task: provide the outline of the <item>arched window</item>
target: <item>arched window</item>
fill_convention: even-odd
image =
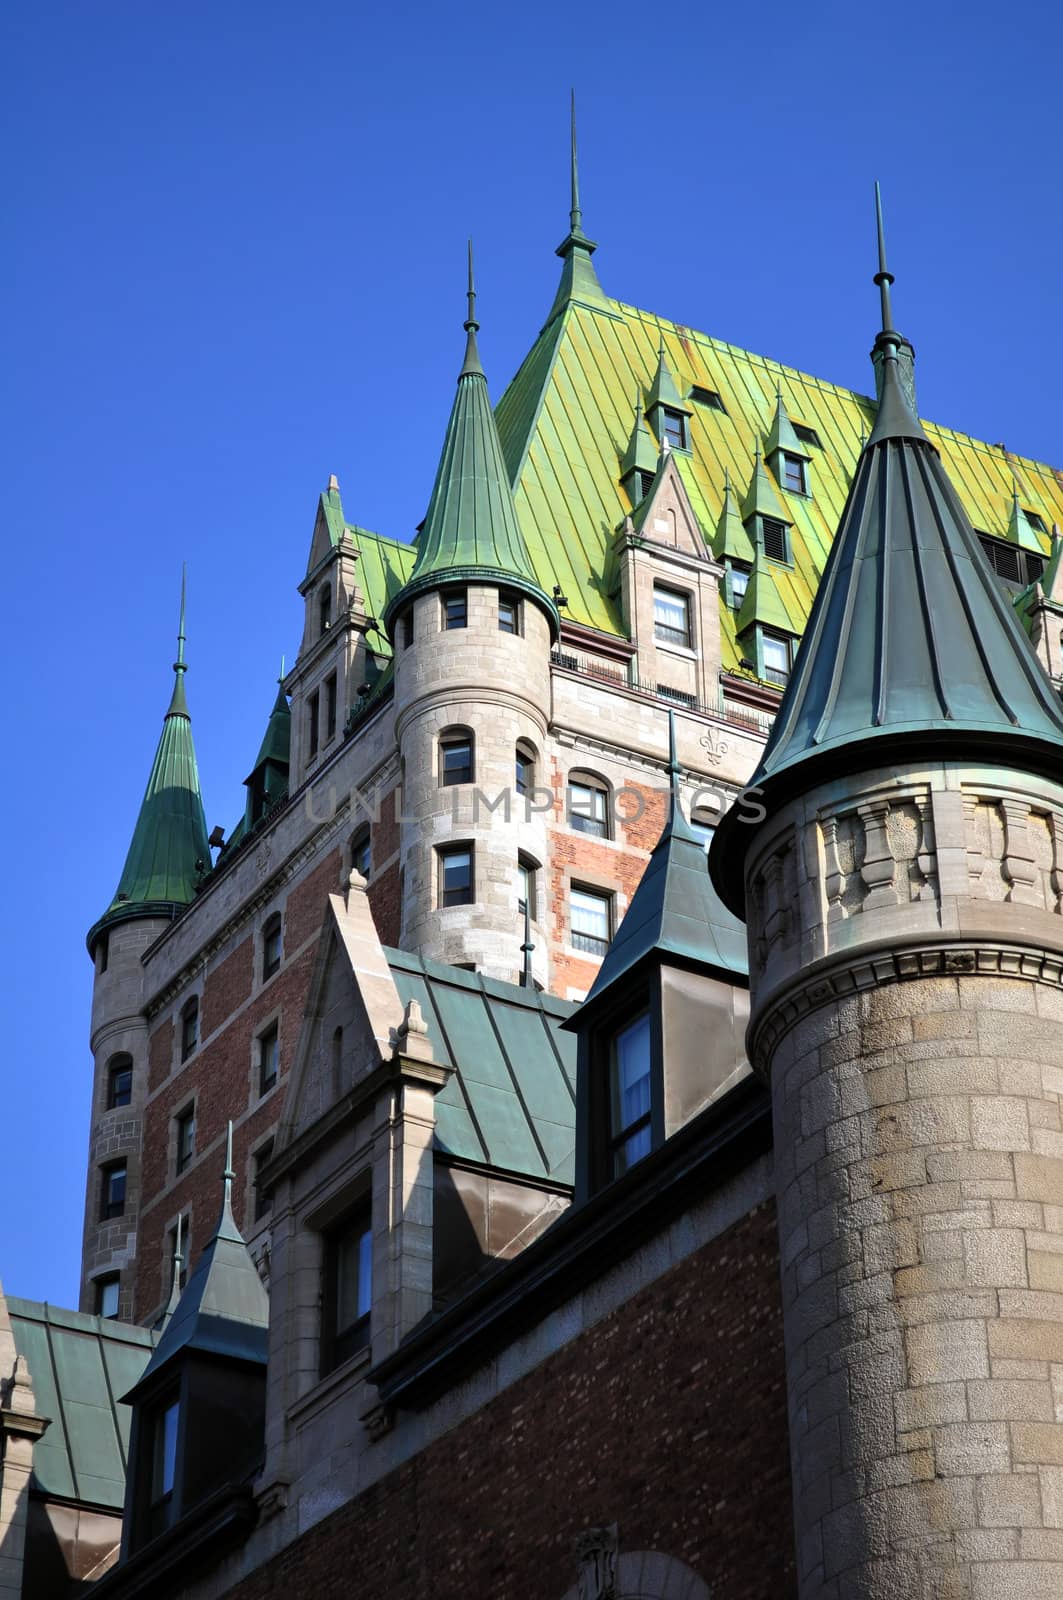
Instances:
[[[534,789],[536,780],[535,773],[535,751],[528,741],[522,740],[517,743],[515,753],[515,790],[518,795],[526,796]]]
[[[188,1059],[198,1046],[199,1038],[199,1004],[198,997],[193,997],[185,1006],[181,1013],[181,1026],[180,1030],[182,1062]]]
[[[331,625],[332,613],[332,597],[330,585],[326,584],[318,591],[317,603],[318,607],[318,613],[319,635],[326,633]]]
[[[603,838],[610,837],[610,786],[597,775],[579,771],[570,773],[567,794],[567,819],[570,826],[577,831]]]
[[[282,920],[279,913],[274,913],[264,924],[262,935],[262,976],[264,981],[270,978],[280,968],[282,956]]]
[[[129,1054],[119,1054],[112,1057],[108,1064],[107,1087],[107,1110],[129,1105],[131,1100],[133,1062]]]
[[[450,786],[475,782],[475,749],[474,736],[471,729],[457,727],[444,730],[439,739],[439,785]]]

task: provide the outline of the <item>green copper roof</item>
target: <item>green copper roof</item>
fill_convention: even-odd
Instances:
[[[667,822],[584,1003],[564,1026],[577,1031],[589,1010],[619,984],[627,984],[635,968],[654,952],[666,962],[670,956],[731,978],[748,976],[746,927],[722,904],[709,878],[704,842],[697,837],[683,815],[678,797],[679,769],[675,751],[675,716],[669,713],[671,795]]]
[[[268,762],[287,767],[290,760],[291,715],[288,700],[284,690],[282,680],[278,680],[278,692],[255,763],[255,769]]]
[[[883,392],[875,427],[862,455],[846,508],[768,744],[751,785],[791,796],[816,773],[890,763],[899,751],[919,748],[939,758],[975,758],[1058,772],[1063,731],[1063,707],[1029,645],[1011,602],[997,583],[955,491],[901,386],[884,261],[877,278],[883,290]],[[729,813],[717,835],[712,857],[716,881],[730,906],[742,905],[742,829]]]
[[[581,301],[586,304],[604,305],[605,301],[591,258],[597,246],[585,233],[582,226],[582,212],[580,203],[576,131],[575,98],[573,93],[571,101],[570,181],[571,197],[569,231],[556,252],[564,264],[556,295],[547,320],[548,325],[571,301]]]
[[[169,915],[192,901],[203,873],[210,868],[211,859],[190,719],[184,688],[184,593],[173,692],[120,881],[112,903],[87,936],[91,952],[96,936],[106,924],[142,915]]]
[[[790,633],[792,627],[776,581],[777,564],[767,558],[761,550],[757,550],[745,594],[738,612],[736,632],[739,638],[751,627],[756,624]]]
[[[503,582],[523,591],[548,613],[555,636],[560,627],[556,607],[538,582],[519,524],[478,350],[475,299],[470,255],[466,352],[426,519],[417,546],[416,561],[406,586],[388,605],[384,619],[390,632],[397,611],[415,595],[446,582]]]
[[[130,1426],[130,1408],[118,1399],[136,1384],[150,1358],[156,1337],[147,1329],[9,1296],[7,1305],[16,1352],[27,1363],[38,1413],[52,1420],[49,1428],[33,1445],[33,1487],[44,1496],[120,1511],[124,1502]]]
[[[718,562],[727,559],[744,563],[752,563],[756,556],[755,547],[741,518],[730,481],[729,472],[725,468],[724,479],[724,497],[720,515],[711,543],[713,556]]]
[[[456,1070],[435,1099],[436,1146],[456,1158],[490,1165],[515,1173],[572,1185],[574,1178],[576,1041],[560,1027],[573,1011],[573,1003],[521,986],[490,979],[389,947],[384,951],[402,1004],[416,999],[422,1010],[435,1060]],[[514,949],[521,936],[514,930]]]
[[[182,1351],[190,1348],[208,1354],[265,1364],[267,1356],[269,1313],[269,1298],[232,1213],[232,1123],[228,1126],[222,1209],[217,1225],[162,1332],[157,1345],[132,1394],[141,1388]]]
[[[774,484],[764,464],[758,440],[755,452],[754,469],[741,510],[742,521],[747,523],[756,515],[788,523],[792,521],[783,508]]]
[[[780,387],[776,394],[776,406],[771,430],[765,445],[765,455],[769,458],[779,450],[806,459],[810,459],[807,447],[802,444],[794,430],[784,405]]]
[[[651,413],[656,406],[660,405],[691,415],[690,407],[682,400],[666,358],[663,333],[659,347],[657,367],[646,402],[647,414]]]

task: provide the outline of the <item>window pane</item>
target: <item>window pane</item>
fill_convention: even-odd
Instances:
[[[260,1038],[260,1093],[265,1093],[277,1083],[279,1067],[279,1037],[277,1028],[273,1027]]]
[[[668,590],[654,587],[654,620],[656,637],[663,641],[688,646],[690,637],[688,603],[686,597]]]
[[[467,850],[449,851],[441,857],[442,871],[442,902],[444,906],[471,903],[472,899],[472,851]]]
[[[573,888],[570,895],[570,907],[572,942],[574,947],[592,954],[604,954],[609,942],[609,897],[586,890]]]
[[[97,1283],[97,1312],[101,1317],[112,1318],[117,1316],[119,1307],[119,1293],[120,1285],[118,1277]]]
[[[604,837],[606,830],[605,794],[603,790],[576,782],[571,782],[568,789],[569,801],[569,821],[571,826],[578,831]]]
[[[336,1333],[342,1333],[370,1312],[371,1307],[372,1265],[372,1235],[369,1223],[363,1220],[339,1240],[337,1248]]]
[[[467,624],[467,609],[466,594],[463,592],[447,595],[444,600],[444,625],[445,629],[464,628]]]
[[[518,794],[525,795],[533,785],[533,764],[530,758],[518,750],[515,759],[515,787]]]
[[[131,1101],[132,1066],[119,1066],[111,1069],[109,1087],[108,1107],[113,1108],[129,1105]]]
[[[498,622],[499,630],[511,634],[516,634],[519,630],[518,624],[519,620],[518,603],[515,597],[507,595],[499,595]]]
[[[765,635],[763,641],[764,674],[768,681],[779,684],[784,684],[788,681],[790,665],[789,645],[787,641]]]
[[[784,454],[784,481],[787,488],[801,493],[805,493],[805,464],[802,459],[788,454]]]
[[[268,1213],[271,1208],[271,1197],[262,1187],[260,1174],[273,1155],[274,1142],[271,1138],[254,1154],[254,1217],[256,1221]]]
[[[733,603],[738,607],[744,597],[748,587],[749,572],[732,567],[731,574],[731,590]]]
[[[680,413],[669,410],[664,410],[664,433],[666,438],[671,445],[678,448],[685,448],[685,417]]]
[[[155,1428],[155,1442],[151,1501],[157,1501],[170,1494],[174,1487],[179,1406],[175,1401],[157,1416]]]
[[[101,1212],[104,1220],[122,1216],[125,1205],[126,1181],[126,1166],[124,1162],[104,1170],[103,1178]]]
[[[371,841],[368,830],[363,836],[356,838],[352,846],[352,864],[355,870],[367,880],[370,874],[371,856]]]
[[[468,739],[446,741],[442,746],[442,784],[446,786],[472,782],[472,744]]]
[[[179,1116],[177,1124],[177,1168],[179,1172],[185,1169],[193,1157],[195,1146],[195,1120],[194,1111],[188,1111]]]
[[[610,1064],[610,1104],[611,1126],[614,1142],[614,1173],[618,1175],[648,1152],[651,1144],[650,1111],[650,1019],[647,1012],[623,1029],[613,1041]]]

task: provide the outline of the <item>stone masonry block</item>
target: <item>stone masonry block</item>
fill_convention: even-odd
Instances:
[[[1010,1526],[1019,1527],[1038,1527],[1041,1523],[1041,1502],[1039,1485],[1035,1475],[1000,1474],[983,1477],[979,1481],[976,1490],[979,1521],[986,1527]]]
[[[1021,1151],[1029,1149],[1030,1139],[1029,1122],[1025,1100],[996,1096],[973,1098],[971,1104],[971,1139],[976,1148],[996,1150]]]
[[[989,1377],[989,1356],[986,1337],[986,1326],[983,1321],[973,1319],[942,1324],[932,1322],[909,1328],[906,1335],[906,1345],[910,1383],[914,1386]]]
[[[968,1284],[992,1287],[1026,1286],[1027,1278],[1025,1235],[1018,1230],[988,1228],[975,1231],[965,1231],[963,1236],[965,1266]]]

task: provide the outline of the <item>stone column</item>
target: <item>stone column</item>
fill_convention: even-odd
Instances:
[[[882,771],[816,790],[791,803],[762,827],[747,860],[752,989],[751,1058],[772,1087],[798,1565],[801,1600],[1054,1600],[1063,1595],[1063,940],[1055,861],[1063,788],[1000,770],[940,766],[901,774]]]

